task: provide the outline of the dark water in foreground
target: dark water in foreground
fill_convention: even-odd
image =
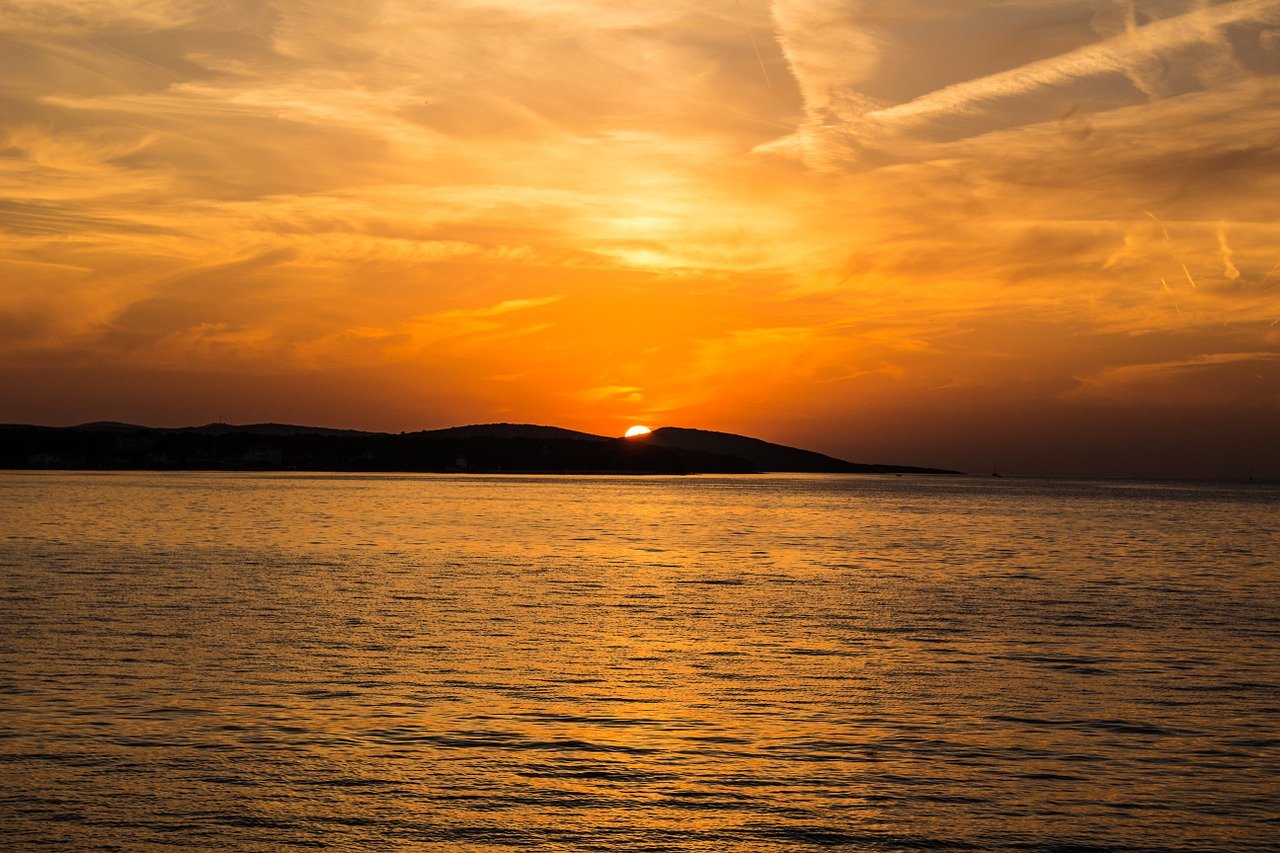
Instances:
[[[976,849],[1276,849],[1280,836],[1280,488],[1260,486],[816,477],[595,478],[0,473],[0,847],[16,849],[482,849],[645,850]]]

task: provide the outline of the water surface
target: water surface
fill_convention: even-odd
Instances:
[[[872,849],[1274,849],[1280,826],[1280,488],[1265,486],[819,476],[639,478],[37,472],[0,474],[0,846],[18,849],[373,849],[753,850]]]

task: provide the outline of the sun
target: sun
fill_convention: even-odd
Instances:
[[[635,425],[626,430],[624,436],[630,438],[640,436],[648,435],[651,431],[648,427],[641,425]]]

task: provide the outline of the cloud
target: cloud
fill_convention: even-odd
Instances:
[[[580,398],[590,403],[615,402],[637,403],[643,400],[642,389],[636,386],[609,385],[586,389],[578,394]]]
[[[1280,4],[1273,0],[1246,0],[1203,6],[1139,26],[1131,16],[1120,33],[1014,67],[951,83],[903,101],[889,102],[869,94],[871,70],[885,73],[878,60],[889,51],[887,37],[863,4],[838,0],[780,0],[775,5],[779,37],[805,99],[806,120],[795,134],[760,147],[762,151],[792,152],[813,165],[826,167],[898,157],[913,137],[936,141],[980,135],[997,128],[1033,124],[1063,113],[1063,104],[1078,113],[1082,105],[1104,110],[1136,104],[1135,94],[1153,98],[1209,89],[1267,72],[1266,52],[1253,46],[1280,27]],[[1138,91],[1129,93],[1113,84],[1116,76],[1128,79]],[[990,15],[984,3],[968,4]]]
[[[1123,34],[1050,58],[1026,64],[1017,68],[949,86],[906,103],[872,111],[866,115],[867,119],[891,125],[909,125],[926,121],[934,117],[977,112],[996,108],[1000,100],[1032,94],[1079,79],[1089,79],[1116,73],[1131,75],[1131,69],[1149,62],[1164,60],[1182,50],[1216,40],[1218,33],[1231,25],[1248,24],[1274,26],[1280,23],[1280,5],[1272,0],[1239,0],[1220,6],[1205,6],[1188,13],[1150,23],[1143,27],[1131,26]]]
[[[1090,400],[1157,401],[1177,400],[1182,403],[1223,404],[1270,399],[1273,404],[1280,395],[1280,352],[1263,351],[1259,352],[1218,352],[1161,362],[1109,366],[1081,379],[1081,386],[1072,392],[1071,397]]]
[[[1280,347],[1280,214],[1280,2],[1029,0],[778,0],[720,4],[384,0],[338,9],[301,0],[190,2],[17,0],[0,14],[0,363],[16,376],[9,417],[48,409],[57,377],[90,370],[254,377],[301,385],[350,369],[395,379],[387,411],[457,412],[460,402],[604,431],[623,417],[700,418],[728,428],[769,404],[831,424],[940,389],[1013,408],[1077,402],[1100,387],[1115,399],[1223,399],[1216,388],[1252,389],[1244,362],[1212,358]]]

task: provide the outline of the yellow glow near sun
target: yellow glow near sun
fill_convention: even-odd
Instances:
[[[642,425],[635,425],[626,430],[625,437],[633,437],[647,435],[652,431],[647,427]]]

